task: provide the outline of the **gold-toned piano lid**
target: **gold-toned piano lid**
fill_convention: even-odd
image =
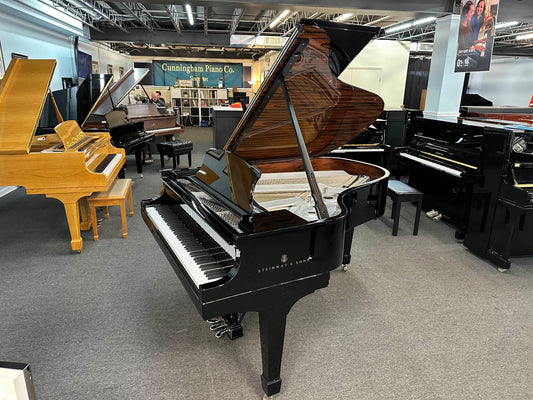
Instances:
[[[56,60],[48,59],[33,60],[27,59],[13,59],[10,64],[0,85],[0,154],[24,154],[29,153],[33,137],[43,109],[49,87],[56,64]]]

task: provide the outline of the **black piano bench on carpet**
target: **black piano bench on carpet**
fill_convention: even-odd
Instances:
[[[417,203],[417,207],[414,226],[413,235],[417,235],[418,233],[421,209],[422,205],[423,193],[412,187],[398,180],[389,180],[388,185],[387,194],[393,201],[391,218],[393,219],[393,228],[392,235],[397,237],[399,223],[401,203],[404,202],[412,202]]]
[[[169,141],[157,143],[157,148],[160,155],[161,164],[161,168],[164,169],[164,157],[168,156],[173,158],[173,167],[176,168],[179,163],[179,156],[184,154],[188,154],[188,158],[189,168],[191,165],[191,153],[193,149],[193,145],[191,141],[187,140],[183,141],[179,140]]]

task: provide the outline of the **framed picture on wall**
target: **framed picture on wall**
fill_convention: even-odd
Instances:
[[[107,64],[107,73],[109,74],[113,74],[113,66],[111,64]]]
[[[12,52],[11,54],[12,58],[13,60],[13,58],[28,59],[28,56],[26,55],[21,54]]]
[[[124,74],[124,69],[123,67],[119,67],[119,75],[121,78]]]
[[[93,74],[97,74],[99,73],[98,62],[96,61],[92,61],[92,72]]]

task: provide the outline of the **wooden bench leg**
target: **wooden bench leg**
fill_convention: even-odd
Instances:
[[[93,232],[93,237],[95,241],[98,241],[99,237],[98,234],[97,226],[96,207],[91,204],[90,207],[90,211],[91,221]]]
[[[105,218],[108,219],[109,217],[109,211],[108,206],[103,206]]]
[[[131,184],[129,188],[128,187],[127,197],[128,195],[129,211],[130,216],[131,218],[134,214],[133,207],[132,197],[132,193]]]
[[[120,202],[120,208],[122,224],[123,233],[123,237],[126,238],[127,238],[127,230],[126,211],[126,204],[125,199],[122,199]]]

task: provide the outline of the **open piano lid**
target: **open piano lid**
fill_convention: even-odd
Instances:
[[[262,84],[224,148],[240,156],[253,164],[276,160],[287,160],[301,157],[288,109],[281,85],[281,79],[285,80],[286,86],[301,129],[308,152],[311,157],[326,153],[350,141],[358,135],[380,116],[383,108],[383,101],[378,95],[342,82],[337,78],[353,59],[380,30],[376,27],[352,25],[303,19],[280,53],[267,78]]]
[[[26,154],[30,152],[31,145],[44,105],[49,87],[56,64],[56,60],[50,59],[31,60],[14,58],[10,63],[0,85],[0,154]]]
[[[108,90],[108,86],[111,82],[102,90],[88,113],[83,118],[82,126],[84,126],[90,116],[95,115],[103,116],[113,110],[128,94],[149,72],[149,68],[131,68],[113,85]]]

